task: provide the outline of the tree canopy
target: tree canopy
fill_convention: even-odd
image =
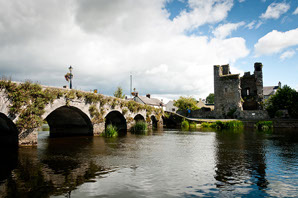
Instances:
[[[294,118],[298,118],[298,92],[294,89],[290,88],[290,87],[286,85],[281,88],[279,88],[275,94],[269,97],[270,98],[265,101],[265,107],[271,117],[275,117],[278,110],[284,110],[284,109],[288,110],[290,117]]]
[[[215,94],[211,93],[206,97],[206,103],[209,104],[214,104],[214,95]]]
[[[181,110],[189,110],[187,109],[195,110],[199,109],[196,104],[197,104],[197,103],[196,99],[195,99],[191,97],[185,97],[179,96],[181,97],[177,100],[174,100],[174,106],[178,107],[180,111]]]
[[[114,93],[114,96],[118,98],[124,99],[125,98],[125,94],[124,96],[123,91],[121,87],[117,87],[117,89]]]

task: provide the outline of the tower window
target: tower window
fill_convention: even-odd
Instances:
[[[250,94],[250,89],[248,87],[246,90],[246,95],[249,96]]]

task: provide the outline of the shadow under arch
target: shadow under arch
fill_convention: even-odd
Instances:
[[[88,135],[93,135],[93,126],[88,116],[78,108],[70,106],[63,106],[56,109],[47,116],[46,119],[50,128],[50,137],[75,136]]]
[[[145,118],[140,114],[137,114],[134,118],[135,122],[137,122],[141,121],[145,122]]]
[[[5,147],[18,147],[18,134],[19,134],[18,130],[16,126],[11,119],[8,118],[5,114],[1,113],[0,114],[0,147],[4,148]]]
[[[112,111],[108,113],[105,118],[105,128],[107,128],[107,126],[111,124],[116,127],[120,135],[121,134],[126,134],[127,132],[127,125],[125,117],[118,111]]]
[[[155,128],[157,128],[158,124],[158,122],[155,116],[153,115],[152,114],[151,119],[152,127]]]

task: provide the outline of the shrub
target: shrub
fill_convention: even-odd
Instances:
[[[181,124],[181,128],[184,129],[188,129],[189,127],[189,122],[188,121],[184,119]]]
[[[204,121],[201,125],[201,127],[206,128],[211,128],[211,123],[205,122]]]
[[[192,129],[196,129],[196,124],[197,123],[193,122],[189,124],[189,127]]]
[[[205,122],[200,125],[204,128],[212,128],[221,129],[219,130],[224,129],[230,129],[241,128],[243,127],[243,123],[240,121],[231,121],[223,122],[221,121],[217,121],[212,123],[207,123]]]
[[[105,130],[105,132],[101,135],[108,138],[113,138],[118,136],[118,132],[116,127],[111,124],[110,125],[109,124]]]
[[[147,123],[146,123],[143,121],[140,121],[136,122],[136,124],[131,128],[131,132],[135,134],[144,134],[146,133],[148,128]]]
[[[273,128],[273,122],[271,121],[260,121],[256,123],[255,126],[258,130],[265,131],[269,130]]]

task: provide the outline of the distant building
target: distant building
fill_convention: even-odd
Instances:
[[[164,106],[166,107],[166,111],[173,112],[175,112],[175,114],[178,109],[178,107],[174,106],[174,101],[170,101]]]
[[[145,96],[140,96],[139,97],[138,92],[133,92],[134,94],[133,93],[134,97],[133,100],[139,103],[148,105],[152,106],[156,108],[163,108],[164,106],[163,102],[160,100],[156,98],[151,98],[151,96],[152,95],[148,94]]]
[[[214,104],[206,104],[204,98],[203,100],[200,98],[196,105],[201,109],[205,110],[206,111],[213,111],[214,109]]]
[[[280,83],[279,81],[278,86],[264,86],[263,88],[263,92],[264,98],[265,100],[269,98],[270,96],[275,94],[278,88],[281,88],[281,81]]]
[[[196,106],[200,108],[205,107],[205,103],[200,97],[199,102],[198,100]]]

